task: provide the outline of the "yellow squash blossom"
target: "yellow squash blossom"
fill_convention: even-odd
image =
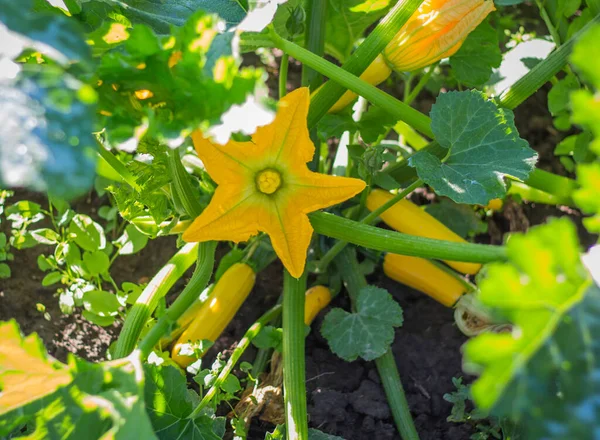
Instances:
[[[224,146],[216,145],[198,132],[193,133],[192,137],[196,150],[206,169],[218,186],[209,205],[183,234],[183,240],[190,242],[216,240],[244,241],[261,231],[269,235],[275,251],[290,274],[295,277],[300,277],[304,270],[306,255],[313,229],[306,214],[342,202],[365,189],[365,183],[358,179],[337,177],[311,172],[306,165],[313,157],[315,149],[310,139],[307,127],[309,96],[308,88],[300,88],[280,100],[276,117],[272,123],[258,129],[249,142],[230,141]]]
[[[392,69],[401,72],[414,71],[428,66],[442,59],[454,55],[459,49],[467,37],[495,8],[492,0],[425,0],[385,48],[382,52],[364,72],[361,78],[373,85],[378,85],[390,76]],[[337,113],[348,105],[358,95],[348,90],[328,112]]]

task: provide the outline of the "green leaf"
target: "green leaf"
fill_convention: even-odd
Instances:
[[[437,219],[457,234],[464,238],[472,237],[476,235],[487,231],[487,224],[476,214],[471,206],[455,203],[451,200],[446,198],[441,198],[439,203],[430,204],[425,206],[425,211]]]
[[[362,37],[367,28],[386,13],[392,2],[388,0],[381,0],[377,1],[367,0],[328,0],[327,11],[325,48],[326,52],[343,62],[349,56],[358,40]]]
[[[2,334],[2,344],[0,344],[0,390],[0,418],[10,412],[40,399],[71,383],[73,378],[66,366],[50,359],[47,355],[41,340],[35,333],[25,338],[21,334],[15,319],[8,322],[0,322],[0,334]],[[3,424],[0,421],[0,436]]]
[[[497,107],[493,102],[486,100],[483,94],[477,91],[447,92],[439,96],[431,111],[432,123],[431,127],[439,144],[450,151],[448,155],[443,161],[426,151],[419,151],[410,159],[409,164],[417,169],[418,175],[440,195],[449,197],[458,203],[477,204],[486,205],[491,199],[504,197],[506,190],[506,185],[503,178],[506,174],[525,181],[536,164],[537,153],[528,146],[527,142],[520,138],[514,124],[514,116],[511,111]]]
[[[61,281],[62,275],[62,273],[58,272],[50,272],[43,278],[41,284],[45,287],[55,284]]]
[[[570,94],[573,91],[578,89],[580,85],[577,79],[574,75],[568,75],[552,86],[552,88],[548,94],[548,107],[552,115],[555,116],[568,109]]]
[[[245,257],[246,253],[241,249],[236,247],[231,250],[221,258],[217,269],[214,278],[216,283],[221,277],[230,267],[236,263],[240,262]]]
[[[308,439],[311,440],[345,440],[341,437],[325,433],[319,430],[312,428],[310,428],[308,432]]]
[[[396,118],[391,115],[387,112],[376,106],[371,106],[361,118],[357,125],[362,139],[368,144],[374,143],[381,140],[397,122]]]
[[[116,318],[113,316],[101,316],[87,310],[82,310],[82,316],[86,319],[94,324],[98,325],[102,327],[106,327],[110,326],[114,323]]]
[[[12,277],[11,276],[11,270],[9,266],[5,263],[0,263],[0,279],[4,279]]]
[[[126,227],[122,236],[113,243],[119,247],[119,255],[129,255],[137,253],[141,250],[147,245],[148,241],[148,236],[139,231],[134,225],[130,224]]]
[[[450,57],[449,61],[457,80],[468,87],[479,87],[486,83],[489,79],[492,73],[493,68],[498,68],[502,61],[502,56],[497,31],[490,25],[488,21],[484,21],[473,31],[469,34],[457,53]]]
[[[592,439],[600,426],[594,417],[587,417],[597,411],[594,396],[599,385],[597,366],[592,360],[600,354],[599,348],[590,338],[600,330],[600,291],[597,286],[591,286],[591,279],[581,262],[576,228],[567,218],[550,220],[546,225],[531,228],[527,234],[514,234],[507,242],[508,263],[490,263],[485,277],[479,284],[481,290],[479,298],[484,305],[502,314],[516,328],[510,333],[484,333],[467,342],[464,348],[466,370],[482,374],[472,387],[473,400],[484,410],[493,409],[496,416],[509,416],[514,421],[523,420],[527,439],[558,438]]]
[[[117,314],[120,304],[115,295],[109,292],[98,290],[92,290],[84,292],[83,300],[83,304],[86,310],[101,316],[112,316]]]
[[[103,250],[106,246],[106,240],[103,228],[98,224],[92,220],[88,215],[78,214],[74,216],[69,225],[69,233],[73,235],[73,239],[78,246],[85,250],[90,251]]]
[[[110,265],[110,261],[108,255],[102,251],[96,251],[92,252],[84,252],[83,257],[83,262],[86,270],[89,274],[93,276],[97,276],[101,274],[106,274]]]
[[[593,233],[600,233],[600,197],[599,193],[600,185],[600,162],[596,162],[591,164],[582,164],[577,167],[577,179],[579,187],[573,194],[573,199],[577,205],[586,214],[592,215],[592,218],[584,218],[584,224],[589,231]]]
[[[48,245],[56,244],[60,239],[59,234],[53,230],[46,228],[42,229],[39,229],[31,231],[30,232],[31,237],[38,243]]]
[[[147,409],[155,432],[159,439],[171,440],[175,438],[183,440],[220,440],[225,432],[225,418],[217,417],[207,412],[193,419],[188,418],[194,408],[193,402],[198,398],[192,390],[188,390],[185,377],[179,370],[171,366],[158,367],[147,363],[144,367],[146,376],[146,383],[144,391]]]
[[[321,330],[322,335],[326,338],[332,351],[346,361],[353,361],[359,356],[368,361],[375,359],[385,354],[394,338],[394,328],[402,325],[403,320],[401,307],[397,304],[386,290],[372,286],[368,286],[360,291],[356,303],[356,313],[350,313],[338,308],[332,309],[325,317]]]
[[[273,348],[280,352],[282,351],[282,329],[277,327],[271,326],[264,326],[261,330],[252,341],[253,345],[260,349],[264,349]]]
[[[227,378],[223,382],[220,387],[225,393],[233,395],[237,392],[241,390],[242,388],[238,378],[231,374],[227,376]]]

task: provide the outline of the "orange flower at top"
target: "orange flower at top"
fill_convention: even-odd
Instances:
[[[396,71],[411,71],[425,67],[441,59],[449,57],[456,53],[470,32],[476,28],[495,8],[492,0],[425,0],[418,9],[385,48],[383,54],[386,60]]]
[[[245,241],[260,231],[266,232],[270,237],[275,251],[290,274],[295,277],[300,277],[304,270],[306,255],[313,229],[306,214],[344,201],[363,190],[366,183],[358,179],[331,176],[310,171],[305,164],[313,158],[315,149],[310,139],[306,123],[309,103],[309,88],[299,88],[280,100],[276,117],[271,124],[257,129],[250,142],[229,141],[225,146],[216,145],[198,132],[193,133],[192,137],[196,150],[206,169],[218,186],[209,205],[183,234],[183,240],[190,242],[216,240]]]

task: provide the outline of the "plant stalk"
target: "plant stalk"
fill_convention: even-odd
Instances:
[[[376,359],[375,362],[396,426],[403,440],[418,440],[419,438],[408,405],[396,363],[391,348],[384,355]],[[361,289],[367,286],[367,282],[359,267],[354,249],[346,248],[339,255],[335,261],[335,263],[341,275],[352,302],[352,309],[355,310],[355,304]]]
[[[118,338],[113,356],[117,359],[128,356],[134,348],[146,323],[156,308],[160,299],[165,296],[174,284],[187,270],[197,258],[198,254],[198,243],[188,243],[179,250],[160,270],[152,279],[144,289],[128,313],[121,331]]]
[[[174,325],[182,314],[193,304],[207,285],[213,272],[215,257],[216,242],[211,241],[198,244],[198,256],[196,268],[189,282],[174,303],[167,309],[165,313],[143,338],[138,347],[141,353],[142,359],[145,359],[150,353],[163,335],[167,333],[173,324]]]
[[[311,0],[308,4],[307,11],[306,49],[319,56],[323,56],[324,52],[325,32],[326,28],[327,8],[328,0]],[[321,84],[322,78],[320,74],[309,67],[310,66],[302,65],[301,86],[308,86],[314,90]]]
[[[308,426],[306,402],[305,369],[305,338],[304,307],[306,284],[306,277],[304,273],[298,280],[292,276],[284,269],[283,310],[282,322],[283,326],[283,376],[287,440],[308,440]]]
[[[174,191],[186,212],[191,218],[195,218],[200,215],[203,209],[196,196],[196,192],[193,188],[190,182],[190,177],[183,165],[177,149],[169,149],[168,156],[168,166],[170,174],[171,174]]]
[[[506,260],[506,247],[468,243],[459,243],[416,236],[383,229],[361,223],[328,213],[322,212],[309,213],[310,222],[317,233],[333,238],[371,249],[405,255],[434,259],[481,263]]]
[[[289,55],[284,53],[281,58],[280,64],[279,75],[279,99],[283,98],[287,92],[287,82],[289,63]]]

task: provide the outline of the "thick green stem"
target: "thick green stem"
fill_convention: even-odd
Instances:
[[[384,355],[376,359],[375,362],[392,414],[398,430],[403,440],[417,440],[419,439],[408,405],[395,360],[391,351],[389,349]],[[350,296],[353,310],[355,310],[355,304],[358,296],[361,289],[367,286],[367,282],[359,267],[354,249],[347,248],[336,258],[336,265],[342,277],[345,286]]]
[[[326,28],[327,8],[328,0],[311,0],[307,6],[307,18],[306,43],[305,45],[306,49],[319,56],[323,56],[324,52],[325,32]],[[321,76],[307,65],[303,65],[302,69],[301,82],[301,86],[308,86],[312,89],[316,89],[322,81]]]
[[[128,313],[121,331],[118,338],[113,356],[116,359],[125,357],[130,354],[134,348],[143,329],[151,315],[157,307],[160,298],[164,297],[177,280],[182,276],[197,258],[198,252],[198,243],[189,243],[180,249],[161,269],[151,280],[140,295]]]
[[[357,77],[343,69],[291,42],[284,39],[273,33],[272,38],[278,48],[333,80],[345,88],[349,89],[362,96],[375,105],[379,106],[397,119],[405,122],[428,137],[433,137],[429,117]],[[331,81],[324,85],[313,99],[313,103]],[[319,119],[312,121],[310,112],[308,125],[311,129]]]
[[[199,404],[187,418],[192,419],[198,416],[201,412],[211,401],[215,396],[245,351],[249,346],[251,342],[260,332],[266,325],[278,317],[281,313],[282,308],[281,305],[276,305],[269,310],[258,319],[246,332],[242,338],[238,343],[235,349],[213,384],[204,396]]]
[[[495,261],[502,261],[506,259],[506,249],[502,246],[452,242],[410,235],[371,226],[324,212],[316,212],[309,215],[310,222],[317,233],[333,238],[371,249],[411,256],[415,256],[433,259],[483,263]]]
[[[600,14],[598,14],[578,32],[569,39],[533,68],[499,96],[499,104],[503,107],[511,109],[515,108],[536,92],[540,87],[552,78],[561,70],[565,67],[574,45],[579,38],[591,28],[600,22]]]
[[[165,313],[151,329],[141,341],[138,348],[141,352],[142,358],[145,359],[150,353],[163,335],[176,323],[178,319],[194,302],[207,285],[213,272],[215,256],[216,242],[205,242],[198,245],[198,255],[196,268],[189,282],[174,303],[167,309]]]
[[[423,184],[422,180],[418,179],[418,180],[399,193],[391,199],[370,213],[361,220],[360,223],[370,225],[377,219],[377,217],[410,194],[410,193]],[[348,243],[344,241],[339,241],[319,260],[319,272],[324,272],[331,261],[345,248]]]
[[[180,158],[179,153],[176,149],[170,149],[169,154],[168,165],[170,174],[171,174],[174,191],[185,210],[188,215],[192,218],[199,216],[203,210],[202,206],[198,200],[196,195],[197,191],[194,190],[190,182],[190,177],[183,165]]]
[[[289,55],[284,53],[281,58],[280,64],[279,75],[279,99],[283,98],[287,92],[287,80],[289,64]]]
[[[379,55],[400,29],[408,20],[421,4],[423,0],[400,0],[392,7],[388,13],[378,24],[346,62],[342,65],[342,69],[354,76],[360,76],[373,61]],[[309,66],[335,81],[329,81],[318,91],[312,100],[309,112],[308,123],[309,128],[316,126],[316,124],[338,100],[349,87],[332,76],[330,72],[323,72],[310,62],[306,62]],[[297,59],[304,62],[294,54],[293,56]],[[358,90],[352,90],[360,94]]]
[[[285,412],[287,440],[308,440],[308,426],[306,402],[305,369],[305,339],[304,306],[306,286],[306,274],[302,275],[299,279],[294,278],[285,269],[284,274],[283,307],[283,372]]]

